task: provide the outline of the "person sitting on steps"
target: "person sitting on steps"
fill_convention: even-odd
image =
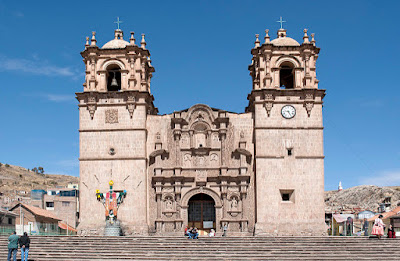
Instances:
[[[194,227],[191,232],[192,236],[192,239],[198,239],[199,234],[197,229],[198,228]]]

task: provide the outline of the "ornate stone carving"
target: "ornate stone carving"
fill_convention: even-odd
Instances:
[[[305,94],[305,101],[304,106],[306,109],[308,116],[309,118],[311,114],[311,112],[312,108],[313,110],[314,104],[314,93],[312,92],[310,92]]]
[[[212,135],[212,137],[213,141],[218,142],[220,141],[218,133],[216,133]]]
[[[87,109],[89,110],[90,116],[93,121],[95,110],[96,112],[96,105],[88,105]]]
[[[199,157],[198,157],[197,161],[197,165],[200,166],[204,166],[205,162],[205,157],[201,156]]]
[[[305,105],[306,110],[308,115],[308,117],[310,117],[312,108],[313,108],[314,104],[313,102],[306,102]]]
[[[210,160],[211,161],[218,161],[218,155],[214,153],[212,155],[211,153]]]
[[[191,155],[188,153],[184,155],[184,161],[186,162],[190,162],[191,160]]]
[[[207,180],[207,171],[205,170],[196,170],[196,182],[206,182]]]
[[[118,110],[116,109],[109,109],[105,111],[105,123],[114,124],[114,123],[118,123]]]
[[[134,110],[135,108],[135,97],[132,95],[130,95],[129,97],[128,95],[126,107],[127,108],[130,115],[131,120],[132,119]]]
[[[88,96],[87,109],[88,111],[89,109],[90,116],[93,121],[95,110],[96,112],[97,106],[96,101],[96,97],[92,96],[90,96],[89,98]]]
[[[267,112],[268,118],[270,115],[270,113],[272,109],[273,105],[274,98],[272,94],[266,94],[265,97],[266,103],[265,101],[264,106]]]

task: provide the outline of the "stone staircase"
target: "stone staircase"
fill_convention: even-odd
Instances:
[[[229,237],[225,238],[221,237],[210,238],[202,237],[197,240],[190,240],[183,237],[112,237],[90,236],[81,237],[77,236],[32,236],[29,256],[29,260],[39,260],[43,261],[52,260],[176,260],[400,260],[400,239],[381,239],[362,237]],[[0,236],[0,260],[6,260],[7,254],[7,236]],[[17,257],[20,258],[20,250]]]

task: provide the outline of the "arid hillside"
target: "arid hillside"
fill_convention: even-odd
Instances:
[[[400,187],[381,187],[369,185],[362,185],[338,191],[325,191],[325,208],[326,212],[332,212],[340,210],[359,209],[366,210],[377,211],[380,203],[390,203],[392,207],[396,207],[400,202]]]
[[[13,198],[17,196],[29,197],[31,189],[43,189],[54,188],[58,186],[64,187],[71,183],[78,183],[80,178],[66,175],[38,174],[33,171],[28,171],[28,169],[17,166],[9,165],[2,163],[0,167],[0,191],[3,195],[3,197],[8,197]]]

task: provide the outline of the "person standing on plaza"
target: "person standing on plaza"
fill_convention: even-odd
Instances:
[[[8,254],[7,261],[11,261],[11,260],[15,261],[18,259],[16,259],[18,248],[18,243],[19,237],[17,236],[15,231],[9,236],[8,241]]]
[[[373,235],[379,236],[378,237],[379,240],[384,234],[384,228],[385,226],[381,218],[383,218],[383,215],[379,215],[379,217],[375,219],[375,220],[371,235],[372,234]]]
[[[369,221],[365,218],[364,219],[363,228],[364,232],[364,236],[368,236],[369,225]]]
[[[223,229],[223,235],[221,236],[226,237],[227,236],[227,232],[228,226],[227,224],[224,224]]]
[[[23,236],[20,237],[18,242],[19,242],[20,247],[21,251],[21,261],[28,261],[28,255],[30,242],[30,238],[28,236],[26,232],[24,232]]]

